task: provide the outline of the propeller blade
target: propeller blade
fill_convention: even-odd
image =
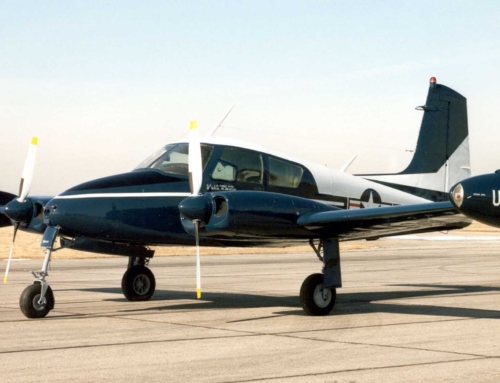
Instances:
[[[0,191],[0,228],[3,227],[11,226],[12,224],[10,218],[9,218],[5,215],[5,211],[4,209],[5,205],[9,203],[11,201],[17,198],[17,196],[10,193]]]
[[[33,137],[30,145],[25,163],[22,174],[20,186],[18,202],[24,202],[28,194],[31,187],[33,176],[35,164],[36,153],[38,141],[37,137]]]
[[[197,121],[191,121],[190,125],[189,146],[189,160],[188,167],[190,184],[191,194],[194,195],[198,195],[201,189],[202,181],[202,165],[201,148],[198,128]]]
[[[5,208],[1,207],[0,208],[0,228],[10,226],[12,225],[11,221],[8,217],[4,215],[3,210]]]
[[[197,121],[190,121],[189,149],[188,168],[189,174],[190,192],[193,197],[199,195],[202,183],[202,164],[201,147]],[[194,225],[196,245],[196,267],[197,299],[201,299],[201,262],[200,257],[199,234],[200,219],[193,219],[192,221]]]
[[[19,222],[14,225],[14,231],[13,238],[10,250],[10,252],[7,265],[6,270],[4,277],[4,284],[6,284],[7,283],[8,275],[10,267],[11,260],[13,252],[15,240],[17,232],[19,226]]]
[[[0,206],[4,206],[5,205],[14,199],[18,197],[18,196],[15,195],[7,192],[0,191]]]
[[[194,226],[195,228],[196,250],[196,271],[197,295],[197,299],[201,299],[201,261],[200,256],[199,235],[199,221],[193,221]]]

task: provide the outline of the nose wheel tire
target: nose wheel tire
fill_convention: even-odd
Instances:
[[[130,268],[124,273],[121,286],[124,296],[130,301],[148,301],[153,295],[155,290],[156,284],[154,275],[148,267],[137,265]]]
[[[323,284],[323,275],[318,273],[319,274],[312,274],[305,279],[300,290],[300,299],[302,307],[307,314],[313,316],[324,316],[329,314],[332,310],[335,304],[336,296],[336,288],[327,289],[324,293]]]
[[[20,297],[20,301],[19,302],[21,311],[26,317],[31,319],[38,318],[43,318],[54,308],[55,302],[54,296],[52,290],[49,286],[46,292],[45,297],[43,302],[40,302],[41,290],[42,286],[41,283],[35,283],[25,288]]]

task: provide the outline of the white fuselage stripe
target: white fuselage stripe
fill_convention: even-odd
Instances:
[[[335,206],[342,206],[342,208],[345,204],[342,202],[333,201],[319,200],[313,200],[313,201],[321,203],[328,205]]]
[[[58,196],[53,199],[77,199],[100,198],[143,198],[166,197],[188,197],[192,194],[185,192],[186,193],[158,192],[154,193],[100,193],[86,194],[70,195]],[[327,205],[344,206],[344,203],[335,201],[317,200],[313,200]]]
[[[184,193],[152,192],[154,193],[102,193],[86,194],[70,195],[58,196],[54,199],[73,199],[96,198],[140,198],[163,197],[188,197],[192,195],[186,192]]]

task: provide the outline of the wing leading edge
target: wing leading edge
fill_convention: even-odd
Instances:
[[[434,202],[436,203],[415,204],[365,209],[328,211],[305,214],[298,218],[297,224],[306,228],[322,237],[329,238],[337,238],[342,241],[365,239],[375,239],[389,236],[420,233],[434,231],[459,229],[469,226],[472,220],[459,213],[450,202]]]

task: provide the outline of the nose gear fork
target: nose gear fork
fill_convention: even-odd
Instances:
[[[45,277],[49,276],[48,272],[48,268],[50,264],[52,250],[48,247],[45,251],[45,256],[43,264],[41,270],[35,271],[31,271],[31,273],[35,278],[35,283],[41,283],[41,290],[40,297],[38,303],[41,306],[46,304],[45,296],[49,286],[47,281],[46,281]]]
[[[35,279],[35,283],[41,283],[41,291],[40,298],[38,304],[42,305],[46,303],[45,295],[49,287],[48,283],[46,282],[45,277],[49,275],[48,272],[48,268],[50,263],[52,251],[55,251],[54,244],[59,233],[60,227],[58,226],[50,226],[46,228],[42,240],[41,247],[45,248],[45,256],[43,264],[41,270],[31,272]]]

